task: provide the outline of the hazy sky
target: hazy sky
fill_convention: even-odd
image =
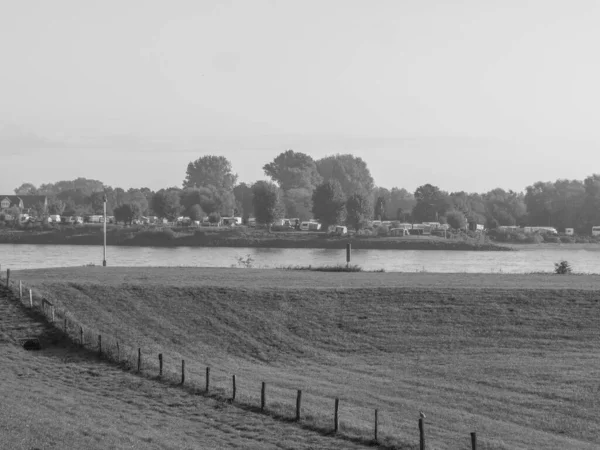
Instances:
[[[446,190],[484,191],[498,186],[518,190],[539,179],[582,178],[600,169],[600,1],[456,0],[378,0],[166,1],[136,0],[102,1],[3,1],[0,10],[0,151],[1,157],[0,193],[7,193],[26,180],[38,184],[82,177],[99,179],[112,186],[158,188],[182,184],[187,163],[205,154],[227,155],[243,182],[264,178],[262,166],[287,148],[308,153],[316,159],[337,152],[351,152],[366,159],[378,186],[414,188],[429,181]]]

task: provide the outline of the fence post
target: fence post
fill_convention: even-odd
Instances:
[[[337,398],[335,398],[334,415],[334,432],[337,433],[339,428],[339,399]]]
[[[141,348],[138,348],[138,357],[137,372],[139,373],[141,369]]]
[[[159,377],[161,377],[162,379],[163,371],[163,356],[161,352],[159,355],[158,353],[159,365]]]
[[[22,282],[20,279],[19,284],[19,298],[21,302],[22,300],[22,295],[23,297],[22,290]]]
[[[300,421],[301,411],[301,406],[302,392],[301,390],[297,390],[296,409],[296,421]]]
[[[477,433],[473,432],[471,434],[470,432],[471,438],[471,442],[472,450],[477,450],[477,441],[476,434]]]
[[[102,353],[102,339],[101,335],[98,335],[98,354],[101,355]]]
[[[346,267],[348,267],[351,260],[351,244],[349,243],[347,243],[346,250]]]
[[[379,410],[375,409],[374,429],[374,440],[375,444],[378,444],[378,411]]]
[[[232,402],[235,401],[236,395],[236,376],[234,375],[232,375]]]
[[[33,290],[29,289],[29,295],[30,303],[30,307],[33,308],[33,304],[32,291]]]
[[[6,285],[7,289],[9,287],[10,271],[9,267],[7,270]]]
[[[261,389],[261,412],[264,412],[266,404],[266,383],[264,382],[262,382]]]
[[[207,393],[209,391],[210,371],[210,367],[206,367],[206,384],[205,389]]]
[[[425,450],[425,442],[424,423],[424,419],[420,417],[419,422],[420,444],[420,450]]]
[[[181,374],[181,384],[183,385],[185,382],[185,360],[182,359]]]
[[[80,344],[82,348],[84,345],[84,341],[83,328],[84,327],[80,326]]]
[[[120,361],[120,350],[119,341],[116,341],[117,355],[117,363],[121,362]]]

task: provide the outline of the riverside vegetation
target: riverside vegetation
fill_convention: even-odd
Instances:
[[[161,227],[135,226],[125,227],[110,225],[107,230],[107,245],[142,246],[161,246],[166,247],[193,246],[253,247],[292,248],[319,248],[342,249],[350,242],[355,249],[467,250],[491,250],[506,251],[510,249],[505,246],[496,245],[485,239],[464,234],[458,235],[452,240],[436,236],[419,236],[391,237],[381,233],[363,233],[351,237],[343,236],[334,236],[321,232],[286,232],[282,231],[270,232],[265,230],[242,227],[231,228]],[[20,244],[89,245],[103,245],[103,228],[98,225],[85,224],[73,226],[41,226],[29,229],[0,229],[0,243]]]
[[[600,313],[599,278],[587,275],[509,275],[329,273],[288,270],[85,267],[14,272],[14,279],[24,279],[37,293],[64,307],[89,330],[133,347],[141,347],[145,363],[154,374],[159,352],[176,373],[178,361],[185,360],[190,385],[203,385],[205,366],[211,366],[211,382],[229,396],[232,373],[237,376],[240,403],[257,405],[262,380],[268,385],[268,405],[277,417],[293,417],[295,389],[303,389],[303,425],[317,430],[331,428],[333,398],[340,398],[340,433],[367,441],[371,438],[373,409],[379,408],[381,442],[399,448],[416,448],[418,411],[426,412],[428,446],[432,448],[468,448],[470,431],[477,431],[480,449],[542,448],[547,449],[593,449],[599,447],[600,426],[596,417],[600,398],[597,377],[600,372],[600,336],[596,331]],[[216,430],[207,425],[213,438],[236,424],[230,408],[205,410],[203,401],[188,400],[163,387],[158,398],[146,395],[147,383],[139,396],[128,389],[125,397],[147,414],[162,410],[167,420],[197,405],[199,417],[212,417]],[[106,386],[136,384],[127,372],[120,377],[108,366],[94,366],[95,376],[83,376],[82,388],[92,379]],[[103,420],[111,437],[120,431],[109,408]],[[164,440],[148,430],[129,437],[130,442],[138,442],[148,432],[151,446]],[[43,395],[48,389],[39,385],[45,407],[56,409],[58,400]],[[179,432],[190,442],[190,433],[164,428],[175,440]],[[60,370],[52,368],[44,371],[45,376],[63,376]],[[92,416],[102,415],[109,403],[102,402]],[[19,413],[14,393],[4,393]],[[280,439],[285,440],[288,430],[283,420]],[[86,366],[73,362],[71,370],[79,372]],[[331,445],[350,449],[355,441]],[[99,429],[88,426],[89,433],[97,437]]]

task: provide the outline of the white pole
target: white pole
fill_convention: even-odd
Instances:
[[[103,266],[106,266],[106,236],[107,224],[106,205],[106,195],[104,195],[104,227],[103,225],[104,231],[104,242],[103,261]]]

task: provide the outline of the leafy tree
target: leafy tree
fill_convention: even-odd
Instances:
[[[346,200],[340,184],[336,179],[324,182],[318,186],[313,193],[312,198],[313,205],[312,209],[314,218],[321,221],[323,228],[340,223],[344,217]]]
[[[288,150],[278,155],[271,163],[262,166],[265,174],[278,184],[285,191],[292,189],[313,189],[322,181],[322,177],[318,174],[316,163],[309,155],[291,150]]]
[[[51,215],[62,215],[65,209],[66,205],[62,200],[57,199],[53,197],[52,197],[48,199],[48,213]]]
[[[36,195],[38,194],[38,190],[34,184],[30,183],[23,183],[22,185],[15,189],[14,190],[15,194],[18,195]]]
[[[339,154],[323,158],[317,161],[317,169],[319,173],[325,181],[333,180],[337,180],[340,184],[342,191],[346,197],[354,193],[360,193],[365,196],[370,195],[374,187],[374,182],[366,163],[360,157],[356,157],[350,154]]]
[[[416,201],[413,194],[402,188],[393,187],[390,192],[389,206],[386,201],[386,211],[395,213],[398,219],[398,210],[401,209],[401,214],[408,215],[415,205]],[[385,190],[384,192],[384,199],[385,197]]]
[[[385,200],[384,196],[378,196],[375,203],[374,218],[378,220],[384,220],[385,218],[385,211],[386,213],[385,204]]]
[[[450,207],[450,201],[447,194],[439,189],[438,187],[430,184],[426,184],[419,187],[415,192],[414,196],[416,200],[416,204],[411,212],[415,221],[425,222],[438,221],[440,216],[444,215]]]
[[[233,190],[235,201],[236,207],[241,214],[244,220],[245,220],[253,214],[253,193],[252,188],[245,183],[242,182],[236,186]]]
[[[124,203],[114,209],[114,216],[116,222],[122,222],[125,224],[129,223],[130,225],[134,219],[138,219],[141,215],[141,211],[139,205],[135,203]]]
[[[296,189],[290,189],[283,194],[283,201],[285,205],[286,217],[293,218],[298,218],[303,221],[307,220],[311,218],[312,204],[312,189],[307,189],[300,188]]]
[[[195,204],[190,207],[186,212],[186,215],[191,218],[190,219],[194,221],[198,221],[202,220],[204,216],[204,212],[199,204]]]
[[[213,212],[209,214],[208,218],[210,223],[218,223],[221,221],[221,217],[219,213],[217,212]]]
[[[258,181],[252,186],[253,196],[254,215],[258,223],[267,225],[269,229],[276,219],[283,217],[284,208],[282,202],[279,188],[273,183],[265,181]]]
[[[467,225],[467,221],[465,215],[460,211],[456,210],[452,210],[447,212],[445,218],[447,223],[451,228],[456,229],[464,229]]]
[[[182,209],[180,202],[180,195],[178,190],[174,189],[161,189],[155,193],[152,199],[152,208],[159,217],[164,218],[171,222],[175,221],[180,216]]]
[[[37,218],[42,218],[47,215],[47,209],[46,205],[42,202],[38,202],[32,206],[30,210],[30,214]]]
[[[104,199],[105,195],[104,192],[95,192],[90,195],[89,200],[90,205],[93,213],[95,214],[99,214],[103,213],[104,209]]]
[[[223,156],[206,155],[194,161],[189,163],[186,172],[186,177],[183,183],[183,188],[195,188],[212,186],[218,191],[232,191],[238,176],[232,173],[232,166],[228,159]]]
[[[206,187],[194,188],[186,188],[181,193],[181,203],[185,210],[187,210],[196,204],[200,205],[203,211],[208,214],[215,212],[224,213],[222,214],[230,215],[235,206],[233,192],[218,191],[214,186],[204,186]]]
[[[347,225],[358,231],[363,228],[366,224],[370,215],[370,206],[367,198],[361,194],[355,193],[349,197],[346,203],[346,215],[347,213],[346,221]]]

